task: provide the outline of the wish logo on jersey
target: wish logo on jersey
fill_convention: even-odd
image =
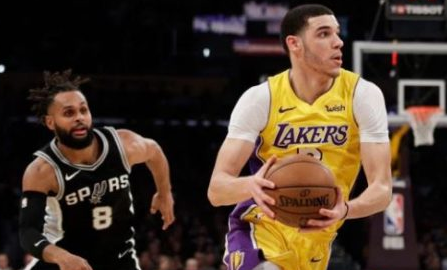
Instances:
[[[336,105],[325,105],[326,111],[329,112],[341,112],[346,110],[346,107],[344,105],[340,104]]]
[[[299,127],[291,125],[288,123],[282,123],[278,125],[278,131],[275,137],[274,146],[281,148],[286,148],[290,145],[316,144],[331,143],[338,146],[343,145],[347,141],[348,125],[343,125],[335,126],[337,125],[319,126],[299,126]]]
[[[108,192],[111,193],[123,189],[127,188],[129,185],[129,174],[124,174],[117,177],[112,177],[112,178],[95,183],[93,187],[87,186],[81,188],[76,191],[69,194],[65,196],[65,198],[67,205],[74,205],[80,202],[82,202],[88,199],[93,204],[97,204],[101,202],[101,198]]]

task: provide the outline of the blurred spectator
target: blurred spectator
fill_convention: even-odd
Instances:
[[[423,270],[441,270],[443,266],[442,265],[442,260],[440,250],[441,250],[439,246],[441,244],[440,239],[443,239],[442,235],[439,230],[432,230],[425,233],[422,237],[419,243],[419,251],[421,266]]]
[[[217,265],[217,263],[216,254],[214,252],[210,251],[209,251],[205,253],[205,261],[204,259],[205,267],[202,269],[213,270],[211,269],[216,270],[215,265]]]
[[[424,264],[424,269],[429,270],[441,270],[441,263],[440,258],[436,252],[431,252],[425,257]]]
[[[215,270],[217,269],[213,266],[215,265],[210,264],[210,260],[207,258],[208,254],[200,251],[196,251],[194,257],[197,260],[198,264],[199,270]],[[211,261],[214,262],[214,260]]]
[[[197,259],[193,258],[188,258],[185,263],[185,265],[184,270],[199,270],[198,262]]]
[[[149,254],[150,259],[157,265],[159,264],[159,260],[161,256],[160,240],[158,239],[154,239],[148,244],[148,248],[147,250]]]
[[[151,258],[150,253],[147,251],[142,251],[139,257],[139,261],[141,270],[155,270],[155,265]]]
[[[181,254],[175,254],[177,255],[173,255],[172,258],[174,269],[178,270],[182,270],[183,268],[183,261],[180,255]]]
[[[27,253],[26,252],[23,256],[23,267],[19,269],[21,270],[24,270],[27,264],[28,266],[29,262],[30,264],[31,262],[34,258],[31,254]]]
[[[169,253],[170,254],[177,255],[181,255],[183,248],[183,227],[180,222],[178,222],[171,227],[169,232],[167,244],[167,249]]]
[[[10,268],[9,262],[9,258],[7,254],[5,253],[0,253],[0,270],[13,270],[11,266]]]
[[[173,259],[169,256],[165,255],[161,255],[159,258],[159,266],[157,270],[177,270],[175,267]]]

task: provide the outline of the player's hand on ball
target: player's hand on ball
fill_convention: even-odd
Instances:
[[[173,223],[175,219],[173,205],[174,207],[174,202],[173,197],[171,192],[164,194],[163,195],[157,192],[153,196],[151,205],[150,210],[151,214],[155,214],[158,210],[161,213],[161,217],[163,221],[163,224],[162,229],[165,230]]]
[[[271,156],[267,161],[258,171],[257,173],[249,177],[249,191],[254,200],[264,213],[271,218],[274,218],[275,215],[273,211],[269,208],[267,204],[274,205],[276,201],[272,197],[266,194],[263,190],[263,188],[267,188],[271,189],[275,188],[275,184],[271,181],[264,178],[265,175],[268,169],[274,164],[276,160],[276,156]]]
[[[348,210],[346,205],[340,188],[336,186],[337,200],[335,206],[331,209],[327,209],[323,208],[319,210],[319,214],[327,218],[321,219],[309,219],[306,227],[299,230],[303,232],[308,232],[320,230],[324,229],[328,227],[345,218]]]
[[[307,227],[307,223],[309,219],[326,219],[326,216],[319,213],[322,208],[331,209],[337,204],[337,192],[335,183],[335,179],[331,171],[320,160],[308,155],[297,154],[284,157],[276,161],[274,165],[269,168],[263,177],[275,183],[275,189],[264,189],[265,193],[276,201],[276,204],[268,206],[275,214],[275,220],[289,226],[299,228]]]

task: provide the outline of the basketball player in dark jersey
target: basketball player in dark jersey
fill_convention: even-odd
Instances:
[[[112,127],[92,128],[92,118],[86,98],[79,89],[79,85],[87,80],[78,77],[72,80],[71,70],[61,73],[45,73],[45,87],[30,90],[30,98],[34,103],[33,108],[44,125],[55,133],[55,138],[47,145],[35,153],[36,157],[28,166],[23,177],[23,197],[21,203],[20,226],[20,238],[23,248],[36,258],[25,269],[98,270],[114,269],[119,270],[135,270],[140,269],[136,255],[132,221],[134,210],[130,188],[129,175],[134,164],[145,163],[153,175],[157,190],[152,199],[151,214],[160,211],[163,221],[163,229],[167,228],[174,220],[173,206],[174,202],[171,191],[168,162],[162,150],[154,140],[145,138],[129,130],[116,130]]]

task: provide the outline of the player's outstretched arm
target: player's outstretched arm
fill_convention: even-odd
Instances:
[[[22,189],[22,197],[19,221],[19,233],[21,246],[28,252],[35,257],[45,261],[45,262],[57,264],[61,270],[91,270],[92,268],[86,260],[63,249],[50,243],[46,237],[42,235],[44,220],[47,195],[50,192],[57,193],[58,187],[53,168],[47,163],[38,157],[28,166],[23,176]]]
[[[368,183],[368,187],[356,198],[348,202],[349,204],[349,212],[347,218],[359,218],[368,216],[385,210],[391,201],[392,193],[391,155],[389,143],[365,143],[361,143],[361,153],[362,163]]]
[[[217,157],[215,165],[208,189],[208,197],[212,205],[216,206],[225,205],[231,205],[253,198],[256,202],[266,214],[273,218],[275,214],[268,208],[267,204],[274,204],[274,200],[262,190],[263,187],[274,188],[274,183],[264,178],[265,173],[270,166],[274,163],[275,158],[269,159],[260,169],[256,174],[249,176],[239,177],[240,172],[252,153],[254,148],[254,143],[245,140],[237,139],[231,139],[227,138],[222,145]]]
[[[171,186],[169,170],[169,165],[166,157],[161,148],[156,141],[141,136],[129,130],[120,129],[118,133],[123,143],[128,160],[130,166],[141,163],[145,163],[153,175],[157,191],[155,195],[153,196],[151,206],[151,214],[160,211],[163,221],[163,229],[167,229],[175,220],[174,211],[174,202],[171,190]]]

